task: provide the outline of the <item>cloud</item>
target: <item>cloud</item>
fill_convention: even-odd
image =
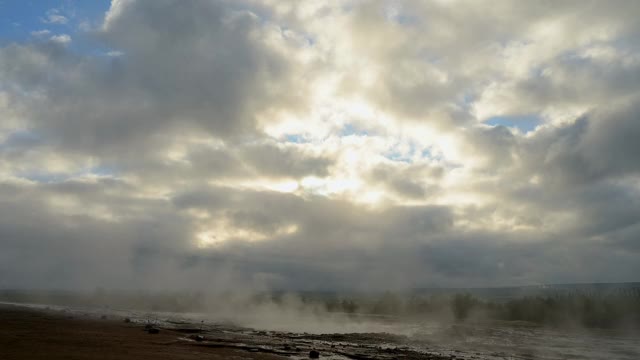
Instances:
[[[44,29],[42,30],[32,31],[31,34],[32,36],[37,37],[45,36],[50,34],[51,32],[50,30]]]
[[[42,19],[41,19],[43,23],[49,24],[53,24],[62,25],[67,24],[69,20],[66,16],[60,14],[60,10],[56,9],[51,9],[46,12],[46,17]]]
[[[640,28],[632,15],[638,13],[638,3],[622,1],[615,5],[566,1],[553,6],[503,1],[460,5],[441,1],[365,2],[145,1],[115,0],[96,26],[68,35],[33,28],[32,38],[0,46],[0,287],[204,288],[228,283],[212,274],[273,288],[316,289],[375,289],[435,286],[486,286],[585,281],[636,281],[640,176],[638,139],[640,135],[638,70]],[[52,9],[46,21],[59,24],[69,19]],[[536,125],[522,132],[517,122],[525,116]]]
[[[62,35],[55,35],[51,37],[50,36],[50,41],[63,45],[67,45],[71,42],[71,38],[69,35],[65,34],[60,34]]]
[[[179,125],[185,131],[209,133],[213,136],[227,136],[253,131],[257,113],[276,108],[282,103],[294,101],[295,96],[286,86],[292,86],[286,57],[270,47],[260,37],[271,36],[270,30],[263,27],[255,16],[247,12],[236,12],[217,3],[165,6],[132,2],[116,2],[107,15],[104,29],[96,35],[105,41],[105,45],[126,54],[126,61],[117,57],[109,62],[52,48],[46,44],[17,45],[4,51],[7,64],[3,73],[26,93],[42,89],[40,104],[28,117],[51,132],[67,146],[82,151],[92,149],[109,151],[154,139],[149,136]],[[153,15],[164,17],[162,31]],[[67,41],[67,37],[59,36],[51,39],[58,43]],[[29,76],[34,82],[26,82],[18,77]],[[174,46],[177,39],[181,46]]]

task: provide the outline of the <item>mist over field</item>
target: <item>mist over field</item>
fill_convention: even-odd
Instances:
[[[450,359],[453,354],[458,358],[501,359],[505,357],[541,359],[564,359],[571,358],[598,359],[605,358],[634,359],[640,352],[640,283],[622,283],[618,284],[576,284],[528,287],[457,289],[422,289],[406,292],[337,293],[333,292],[253,292],[249,290],[217,293],[179,291],[171,292],[113,291],[98,288],[93,291],[0,290],[0,306],[18,306],[68,318],[121,320],[180,332],[202,334],[191,338],[218,346],[237,347],[254,351],[278,352],[277,348],[285,344],[280,354],[291,356],[303,351],[297,346],[310,346],[328,356],[364,357],[377,359],[398,358],[421,358]]]
[[[505,322],[547,329],[605,329],[634,335],[639,323],[640,211],[640,2],[630,1],[434,1],[118,0],[107,2],[0,0],[0,35],[0,301],[153,312],[192,313],[257,329],[317,333],[388,333],[432,337],[425,324],[466,339],[476,336],[467,326]]]

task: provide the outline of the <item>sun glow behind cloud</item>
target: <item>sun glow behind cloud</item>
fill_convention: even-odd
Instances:
[[[76,266],[97,253],[92,245],[110,249],[113,258],[125,259],[126,279],[158,258],[224,256],[228,250],[247,260],[249,270],[294,283],[305,277],[357,284],[374,267],[388,269],[397,279],[411,273],[415,284],[490,284],[567,279],[584,270],[625,280],[638,271],[636,251],[638,201],[638,72],[638,5],[633,2],[545,4],[513,1],[484,2],[430,1],[211,1],[150,1],[120,0],[93,17],[76,2],[39,10],[31,20],[8,16],[23,27],[0,25],[10,42],[0,44],[0,244],[10,254],[30,254],[29,249],[60,249],[58,256],[39,259],[51,269],[63,262]],[[543,270],[506,264],[502,273],[487,272],[474,260],[522,256],[550,265]],[[39,283],[44,277],[37,267],[23,277],[21,263],[10,260],[6,277]],[[300,267],[268,263],[271,245]],[[454,254],[471,252],[479,256],[461,264]],[[309,266],[306,259],[316,256],[329,264]],[[565,266],[567,253],[576,253],[573,268]],[[351,269],[337,277],[336,269]]]
[[[275,237],[294,235],[298,230],[298,226],[294,224],[283,226],[278,228],[274,231],[267,233],[252,229],[248,229],[235,226],[224,221],[219,221],[213,224],[209,223],[206,227],[206,229],[199,232],[195,235],[196,241],[196,246],[201,249],[205,249],[211,247],[222,246],[231,241],[254,242],[263,241]]]

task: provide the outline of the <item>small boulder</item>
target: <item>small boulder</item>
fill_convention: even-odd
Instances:
[[[124,323],[131,323],[131,319],[129,318],[125,318],[124,321]]]
[[[161,331],[159,329],[155,328],[151,328],[146,331],[150,334],[157,334]]]
[[[102,320],[106,320],[107,318],[107,316],[106,315],[102,315],[101,318]]]
[[[311,350],[309,354],[309,358],[314,359],[316,359],[320,357],[320,353],[319,352],[315,350]]]

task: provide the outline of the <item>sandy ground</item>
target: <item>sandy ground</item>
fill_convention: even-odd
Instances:
[[[12,306],[0,305],[0,360],[15,359],[195,359],[285,359],[281,356],[231,349],[203,347],[176,339],[183,334],[163,329],[160,334],[149,334],[142,330],[141,325],[127,324],[121,321],[74,318],[60,314],[40,312]]]

